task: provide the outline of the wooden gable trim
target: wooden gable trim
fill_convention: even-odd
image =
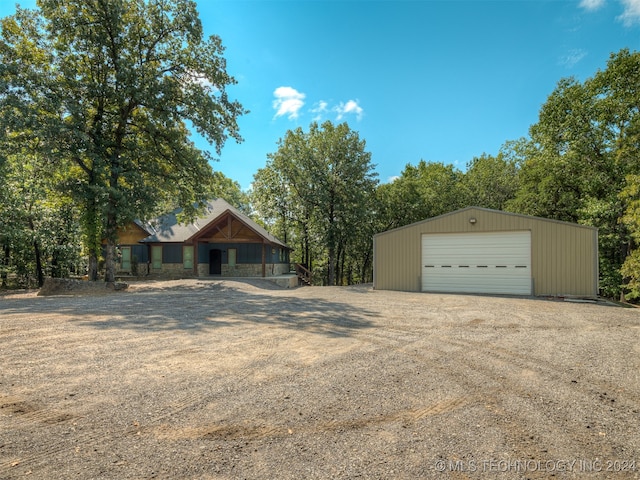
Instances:
[[[215,233],[220,233],[223,238],[219,240],[237,243],[254,243],[259,240],[261,243],[270,245],[273,243],[240,218],[233,214],[229,209],[221,214],[210,222],[186,241],[195,241],[207,239],[211,240]],[[246,229],[254,234],[256,238],[252,239],[246,238],[244,239],[235,237],[244,229]],[[234,231],[234,223],[240,225]]]

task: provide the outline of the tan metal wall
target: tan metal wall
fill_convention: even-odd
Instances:
[[[598,263],[597,228],[479,208],[471,207],[376,235],[374,239],[374,288],[384,290],[421,291],[421,234],[432,233],[450,233],[516,231],[531,230],[531,255],[534,295],[541,296],[583,295],[596,296],[598,291]],[[468,222],[471,217],[477,219],[475,224]]]

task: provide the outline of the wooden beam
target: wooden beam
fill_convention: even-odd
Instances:
[[[225,233],[220,227],[221,226],[216,225],[216,228],[225,239],[229,239],[229,238]]]
[[[259,239],[240,239],[236,238],[232,239],[225,239],[227,238],[222,239],[218,237],[211,237],[207,239],[208,243],[214,244],[219,243],[238,243],[238,244],[242,243],[255,244],[259,243]]]

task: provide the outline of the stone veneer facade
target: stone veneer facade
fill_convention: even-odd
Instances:
[[[233,267],[223,263],[221,266],[221,277],[262,277],[262,265],[258,264],[237,264]],[[265,277],[277,276],[289,273],[289,264],[265,264]],[[198,266],[198,277],[209,277],[209,263],[200,263]]]
[[[166,278],[209,277],[209,263],[201,263],[197,265],[197,275],[190,269],[184,269],[182,264],[163,264],[161,269],[151,269],[149,264],[138,264],[138,277],[144,277],[148,276]],[[262,265],[256,264],[238,264],[234,266],[223,264],[221,267],[222,272],[220,277],[262,277]],[[290,273],[288,264],[265,264],[265,276],[270,277],[282,275]],[[118,271],[118,275],[130,275],[130,272]]]

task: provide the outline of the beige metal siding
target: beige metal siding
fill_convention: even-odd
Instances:
[[[379,234],[374,237],[374,287],[378,289],[421,291],[421,234],[438,233],[488,232],[526,230],[531,231],[531,255],[534,295],[597,295],[598,264],[597,259],[597,230],[593,228],[562,222],[472,207]],[[469,222],[470,217],[476,219],[475,225]]]

